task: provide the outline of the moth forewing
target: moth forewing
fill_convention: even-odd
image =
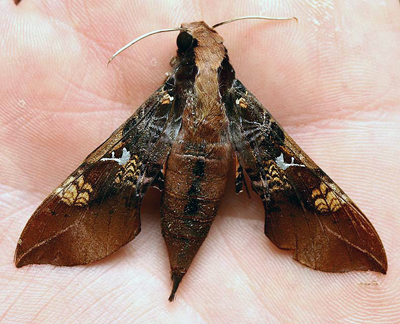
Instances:
[[[172,103],[162,103],[163,93],[174,87],[168,79],[163,86],[159,89],[108,139],[87,157],[80,167],[71,174],[38,208],[30,219],[21,235],[15,254],[15,262],[18,268],[27,264],[46,263],[57,265],[71,265],[86,264],[101,259],[117,250],[135,237],[140,231],[140,204],[149,185],[157,175],[166,159],[173,140],[180,126],[175,120]],[[158,140],[154,138],[153,133],[159,130],[169,129],[168,136],[159,135]]]

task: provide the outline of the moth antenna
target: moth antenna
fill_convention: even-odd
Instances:
[[[137,42],[149,36],[159,33],[175,31],[183,30],[182,26],[177,28],[166,29],[162,29],[150,32],[143,35],[135,39],[120,49],[115,53],[113,55],[109,60],[107,64],[108,65],[115,57],[128,48]]]
[[[293,19],[297,21],[299,20],[295,17],[285,18],[275,18],[263,16],[245,16],[241,17],[235,18],[218,23],[212,26],[212,28],[215,28],[225,24],[227,24],[235,21],[249,19],[255,19],[274,20],[291,20]]]

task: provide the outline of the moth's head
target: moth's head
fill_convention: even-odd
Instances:
[[[182,29],[177,38],[178,53],[183,54],[189,50],[193,49],[196,47],[209,47],[214,45],[223,43],[223,39],[214,29],[210,27],[203,21],[197,22],[185,23],[181,25]]]

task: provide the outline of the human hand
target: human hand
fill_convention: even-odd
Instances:
[[[2,245],[0,282],[2,286],[0,313],[4,321],[49,323],[60,322],[242,322],[349,322],[361,319],[366,322],[399,322],[399,292],[399,219],[396,213],[399,206],[398,164],[400,131],[398,80],[400,73],[398,31],[398,2],[383,6],[354,3],[346,7],[324,2],[316,7],[305,1],[275,11],[257,4],[226,1],[213,8],[204,3],[168,2],[156,10],[150,2],[136,3],[121,1],[79,3],[75,1],[51,2],[24,0],[16,7],[10,1],[0,0],[2,16],[0,24],[4,26],[0,91],[1,127],[1,216]],[[159,224],[159,193],[153,189],[147,194],[142,211],[142,232],[136,239],[107,258],[91,265],[68,268],[48,266],[30,266],[16,270],[12,258],[18,237],[29,217],[44,198],[78,166],[80,162],[140,105],[162,83],[170,57],[174,55],[176,33],[156,35],[142,41],[120,56],[107,68],[106,62],[112,53],[133,38],[152,30],[178,26],[182,22],[204,20],[210,24],[247,14],[251,15],[296,16],[300,22],[242,21],[219,27],[218,32],[223,37],[238,78],[252,91],[303,149],[340,185],[366,214],[378,231],[388,254],[389,268],[387,276],[370,272],[331,274],[311,270],[292,260],[291,253],[277,249],[264,235],[264,210],[256,195],[250,200],[244,195],[235,196],[232,179],[228,184],[225,197],[211,231],[181,285],[174,303],[166,302],[170,291],[169,263]]]

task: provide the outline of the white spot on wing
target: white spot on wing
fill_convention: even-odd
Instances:
[[[123,166],[124,165],[130,160],[131,156],[130,152],[125,148],[123,148],[122,152],[122,156],[119,158],[115,158],[115,154],[116,153],[112,152],[112,157],[110,158],[102,158],[101,161],[116,161],[119,165]]]
[[[277,157],[275,161],[277,165],[280,169],[285,170],[292,166],[306,167],[304,166],[306,165],[292,163],[294,162],[294,158],[292,156],[291,158],[291,162],[289,163],[285,163],[284,161],[284,157],[282,152],[281,155],[278,157]]]

